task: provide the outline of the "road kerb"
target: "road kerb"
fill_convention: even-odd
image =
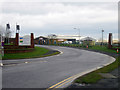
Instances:
[[[91,72],[104,67],[105,66],[106,66],[114,62],[115,60],[115,58],[111,57],[112,60],[108,63],[106,64],[101,65],[95,68],[87,70],[87,71],[74,75],[64,80],[59,82],[56,84],[55,84],[45,90],[54,90],[58,88],[64,88],[68,86],[77,78]]]

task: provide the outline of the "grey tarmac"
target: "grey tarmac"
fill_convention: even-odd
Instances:
[[[61,54],[53,56],[41,58],[26,59],[20,60],[5,60],[4,63],[10,62],[8,63],[21,62],[26,62],[28,63],[13,64],[7,66],[3,66],[2,71],[2,76],[3,82],[2,84],[3,88],[48,88],[63,80],[79,73],[81,73],[90,70],[94,68],[100,67],[104,65],[114,61],[114,59],[110,56],[103,54],[89,51],[78,49],[65,47],[53,46],[48,46],[36,45],[42,47],[46,47],[52,49],[61,51]]]

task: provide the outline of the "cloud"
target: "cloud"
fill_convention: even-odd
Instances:
[[[13,27],[11,28],[14,30],[16,22],[21,25],[22,30],[26,31],[29,30],[29,32],[33,32],[36,34],[40,33],[44,31],[44,33],[53,32],[53,31],[56,33],[61,31],[64,35],[65,30],[69,29],[69,30],[73,29],[74,26],[79,26],[86,31],[91,32],[91,30],[95,30],[95,27],[100,25],[100,27],[108,29],[109,32],[109,29],[117,27],[117,23],[118,17],[117,18],[118,13],[117,8],[117,3],[43,3],[37,2],[39,3],[34,2],[30,3],[24,2],[10,2],[8,3],[4,3],[2,6],[2,12],[1,14],[3,19],[2,24],[5,24],[9,22]],[[112,26],[109,26],[110,25]],[[65,27],[66,26],[68,27]]]

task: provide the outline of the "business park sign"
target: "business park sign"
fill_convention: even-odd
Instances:
[[[24,46],[29,45],[27,46],[31,45],[31,36],[30,35],[27,35],[19,37],[19,45],[21,46],[23,46],[26,45]]]

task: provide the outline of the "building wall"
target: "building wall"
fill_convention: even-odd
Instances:
[[[95,45],[95,41],[83,41],[83,46],[87,46],[87,45],[91,46]]]
[[[73,45],[74,44],[76,43],[76,39],[62,39],[64,38],[51,39],[41,36],[39,37],[38,37],[34,40],[35,44],[47,45],[48,44],[57,44],[67,41],[72,41]],[[43,39],[40,39],[41,38]]]
[[[67,41],[67,39],[61,39],[63,40],[57,39],[50,39],[49,42],[51,44],[57,44],[61,43],[65,41]]]

